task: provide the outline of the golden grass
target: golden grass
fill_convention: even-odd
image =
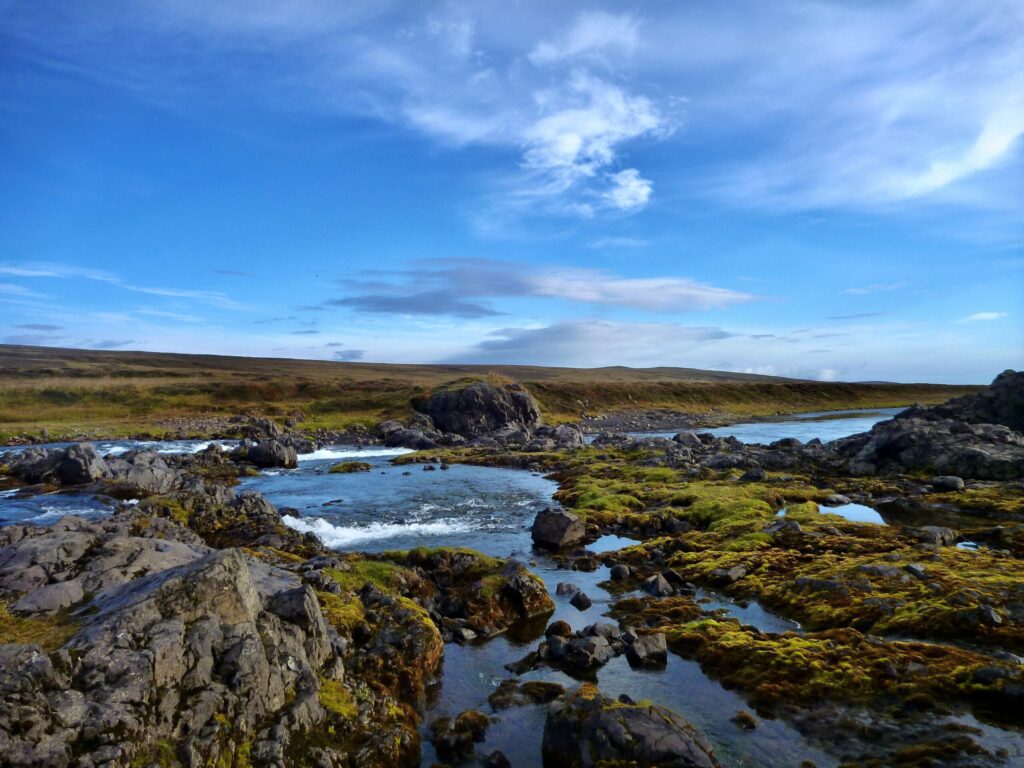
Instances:
[[[475,380],[522,384],[536,396],[548,422],[575,420],[586,414],[636,408],[658,408],[739,418],[809,410],[892,406],[942,401],[973,388],[926,385],[821,383],[681,368],[632,369],[619,367],[594,369],[547,368],[531,366],[425,366],[79,350],[0,346],[0,442],[21,435],[38,436],[45,427],[53,436],[124,436],[142,432],[159,436],[178,427],[182,420],[256,412],[281,419],[301,410],[303,430],[338,429],[358,424],[371,426],[385,419],[407,416],[412,398],[424,396],[435,388]]]

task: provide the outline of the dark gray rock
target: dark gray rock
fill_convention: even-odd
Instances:
[[[581,611],[584,611],[591,607],[592,601],[583,591],[576,591],[573,595],[570,601],[571,605]]]
[[[257,467],[266,468],[294,468],[298,465],[296,448],[276,440],[264,440],[248,448],[246,459]]]
[[[939,492],[962,491],[966,487],[963,479],[959,477],[950,475],[933,477],[930,482],[934,490]]]
[[[664,665],[667,661],[667,646],[665,634],[659,632],[637,636],[635,635],[627,639],[626,652],[627,659],[631,666],[640,667],[655,667]]]
[[[457,389],[446,389],[435,392],[428,398],[413,402],[415,409],[429,416],[436,428],[444,432],[454,433],[470,439],[490,434],[509,427],[520,428],[530,435],[541,423],[540,408],[532,396],[524,389],[516,385],[498,386],[484,382],[476,382]]]
[[[538,513],[531,528],[532,539],[536,545],[547,548],[556,549],[573,545],[583,541],[586,532],[582,521],[574,514],[561,509],[548,508]]]
[[[599,694],[593,687],[586,687],[550,706],[545,724],[542,746],[543,765],[547,768],[591,768],[603,764],[629,765],[644,768],[716,768],[718,764],[708,740],[683,718],[665,707],[617,702]]]

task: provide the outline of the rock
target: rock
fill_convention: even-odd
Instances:
[[[798,534],[802,533],[802,528],[798,522],[792,519],[786,517],[782,517],[762,529],[763,532],[773,534]]]
[[[674,589],[665,577],[660,574],[656,574],[644,580],[641,585],[641,589],[648,594],[657,597],[664,597],[674,594]]]
[[[490,722],[487,716],[475,710],[465,710],[453,720],[442,718],[431,725],[432,740],[439,757],[445,758],[466,759],[475,752],[475,744],[483,741]]]
[[[372,465],[366,462],[356,461],[350,461],[332,465],[328,471],[330,474],[345,474],[367,472],[373,469]]]
[[[927,572],[925,567],[919,564],[914,563],[912,564],[908,564],[903,567],[903,570],[918,580],[923,580],[927,578]]]
[[[515,679],[502,681],[497,690],[489,696],[488,701],[494,709],[498,710],[529,704],[546,704],[564,695],[565,691],[564,687],[559,683],[536,680],[521,683]]]
[[[833,507],[844,506],[850,504],[851,500],[845,495],[835,493],[827,496],[822,500],[822,504],[826,506]]]
[[[615,651],[606,637],[596,636],[578,636],[571,639],[566,645],[561,659],[565,665],[581,671],[590,670],[602,666],[615,656]]]
[[[570,604],[579,610],[584,611],[590,608],[592,604],[591,599],[582,591],[578,591],[571,597]]]
[[[741,475],[740,480],[744,482],[763,482],[767,477],[765,470],[759,467],[755,467],[745,472]]]
[[[621,581],[629,578],[631,571],[629,566],[620,563],[615,565],[610,568],[609,573],[610,579],[614,581]]]
[[[740,728],[744,730],[755,730],[758,726],[757,720],[751,713],[745,710],[740,710],[731,719],[732,722]]]
[[[572,630],[571,626],[568,622],[561,620],[554,622],[547,627],[545,631],[545,635],[547,638],[556,637],[567,637],[572,634]]]
[[[232,734],[254,736],[258,727],[311,728],[325,716],[317,700],[317,675],[334,651],[316,596],[293,575],[249,559],[238,550],[207,552],[200,543],[186,563],[163,568],[151,558],[150,569],[135,570],[135,561],[119,559],[125,537],[116,533],[118,521],[104,521],[108,527],[78,524],[75,532],[93,536],[93,546],[75,551],[85,570],[67,583],[110,582],[93,597],[89,612],[79,614],[83,625],[67,644],[60,672],[36,646],[0,645],[0,693],[6,702],[18,690],[19,710],[0,709],[0,742],[14,765],[38,764],[43,752],[64,757],[54,765],[64,765],[73,745],[89,744],[92,759],[128,765],[141,744],[172,739],[186,752],[216,763],[226,744],[215,716],[226,717]],[[73,531],[47,530],[2,549],[2,559],[9,564],[24,555],[40,560],[39,546],[49,538]],[[117,562],[115,578],[107,577],[103,565]],[[50,553],[47,558],[54,563],[68,553]],[[182,544],[154,539],[153,544]]]
[[[437,447],[439,436],[416,429],[407,428],[403,427],[388,433],[384,439],[384,444],[388,447],[403,447],[415,450],[430,450]]]
[[[292,447],[275,440],[264,440],[248,448],[245,458],[259,468],[296,468],[298,464],[296,450]]]
[[[921,541],[930,544],[938,546],[950,546],[955,545],[959,538],[959,534],[950,528],[938,526],[922,526],[924,527],[910,530],[911,534]]]
[[[546,548],[557,549],[573,545],[583,541],[586,533],[584,524],[577,515],[561,509],[548,508],[538,513],[531,528],[532,539],[536,545]]]
[[[556,595],[562,596],[569,595],[573,595],[580,591],[578,586],[572,583],[566,582],[559,582],[556,586]]]
[[[636,667],[654,667],[664,665],[667,661],[667,646],[665,634],[659,632],[635,636],[632,642],[627,641],[626,650],[627,659],[630,665]]]
[[[68,447],[56,469],[58,477],[63,485],[71,485],[84,484],[108,477],[111,473],[105,461],[100,457],[91,443],[82,443]]]
[[[444,432],[454,433],[470,439],[487,435],[509,427],[521,429],[528,435],[541,425],[540,409],[535,399],[524,389],[517,385],[498,386],[484,382],[476,382],[457,389],[443,389],[435,392],[427,399],[414,401],[413,405],[416,410],[429,416],[436,428]]]
[[[738,564],[729,568],[720,568],[714,569],[710,572],[710,576],[714,584],[721,586],[726,586],[732,584],[741,579],[746,575],[748,571],[746,566],[742,564]]]
[[[960,491],[964,490],[965,486],[964,480],[959,477],[950,475],[933,477],[930,482],[934,490],[938,492],[947,492]]]
[[[550,706],[545,725],[542,746],[543,765],[547,768],[586,768],[607,764],[630,765],[643,768],[714,768],[718,766],[709,743],[696,729],[680,716],[665,707],[617,702],[601,695],[594,686],[584,685],[577,692]]]

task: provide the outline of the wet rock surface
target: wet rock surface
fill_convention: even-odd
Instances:
[[[545,724],[542,750],[544,767],[566,766],[580,768],[621,764],[647,767],[684,768],[714,768],[719,765],[707,740],[686,720],[664,707],[613,700],[601,695],[596,688],[585,686],[563,700],[551,705]]]

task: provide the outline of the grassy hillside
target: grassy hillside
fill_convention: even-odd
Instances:
[[[681,368],[632,369],[621,367],[590,369],[550,368],[530,366],[398,365],[135,352],[117,352],[0,345],[0,442],[18,435],[37,435],[45,427],[52,436],[92,434],[112,436],[177,429],[184,420],[224,417],[253,411],[280,418],[301,411],[303,428],[339,428],[358,423],[369,425],[408,413],[410,399],[445,383],[485,378],[522,383],[539,399],[548,421],[568,420],[614,410],[660,408],[738,418],[810,410],[906,405],[915,402],[939,402],[973,388],[920,384],[854,384],[826,383]],[[204,425],[196,423],[193,431],[201,435]]]

